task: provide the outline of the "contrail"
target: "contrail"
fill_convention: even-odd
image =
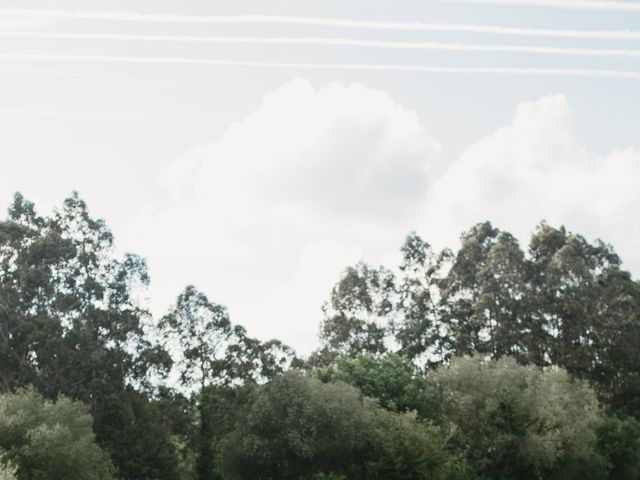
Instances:
[[[58,19],[75,19],[120,21],[154,23],[176,23],[231,24],[244,23],[281,24],[362,29],[472,33],[503,35],[562,38],[579,38],[636,40],[640,38],[640,31],[614,30],[541,29],[483,25],[429,22],[403,22],[356,20],[347,19],[268,15],[203,16],[164,14],[151,14],[116,12],[7,9],[0,9],[0,16]]]
[[[248,67],[337,70],[396,71],[471,75],[478,74],[556,76],[631,79],[640,80],[640,71],[589,69],[543,68],[480,67],[443,67],[424,65],[368,64],[297,63],[252,61],[174,57],[151,57],[51,54],[0,54],[0,62],[69,62],[130,63],[155,64],[182,64]]]
[[[615,11],[640,12],[640,3],[636,2],[627,2],[603,0],[427,0],[442,3],[456,3],[500,5],[513,6],[523,6],[548,7],[560,9],[579,10],[604,11]]]
[[[128,117],[135,118],[140,117],[144,118],[151,117],[167,117],[183,115],[191,115],[191,112],[135,111],[105,111],[83,110],[66,110],[44,109],[0,109],[0,116],[19,116],[32,117],[37,116],[41,117],[58,116],[74,117],[77,116],[100,117]]]
[[[640,50],[560,47],[548,47],[521,45],[474,44],[431,42],[406,42],[365,40],[349,38],[314,37],[261,37],[239,36],[196,36],[162,35],[113,34],[73,33],[26,32],[0,32],[0,38],[72,39],[77,40],[109,40],[155,42],[174,42],[228,44],[302,45],[335,46],[412,50],[426,50],[449,51],[522,53],[587,56],[614,57],[640,57]]]

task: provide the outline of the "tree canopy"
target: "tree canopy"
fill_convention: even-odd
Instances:
[[[611,245],[541,222],[524,249],[516,237],[484,221],[462,233],[459,248],[437,250],[414,232],[406,236],[398,266],[372,266],[363,262],[346,267],[321,310],[320,348],[303,360],[281,341],[255,338],[209,293],[190,285],[178,294],[165,316],[153,317],[142,300],[149,281],[145,259],[132,254],[117,255],[112,234],[103,220],[95,219],[80,196],[74,193],[49,215],[41,215],[33,203],[16,193],[5,221],[0,222],[0,480],[83,479],[95,480],[392,479],[480,480],[545,479],[639,480],[640,471],[640,283],[628,273]]]
[[[464,464],[446,452],[444,444],[444,435],[435,427],[424,425],[412,414],[401,414],[385,411],[355,388],[342,382],[322,383],[315,378],[289,373],[272,381],[261,393],[251,407],[241,419],[236,430],[225,438],[221,451],[221,471],[226,479],[304,479],[319,475],[343,476],[350,479],[438,479],[453,478],[450,474],[461,475],[465,470]]]
[[[14,394],[7,393],[0,395],[0,446],[4,475],[10,478],[14,471],[17,480],[62,480],[72,478],[80,480],[110,480],[114,478],[114,469],[106,453],[97,445],[92,427],[92,419],[85,406],[80,403],[61,396],[56,402],[48,401],[30,388]]]

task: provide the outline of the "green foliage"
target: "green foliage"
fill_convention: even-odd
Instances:
[[[635,480],[640,479],[640,422],[632,418],[628,418],[606,417],[599,426],[597,430],[598,440],[598,451],[607,459],[611,466],[611,470],[609,476],[610,480]]]
[[[324,382],[331,382],[340,381],[355,386],[366,396],[377,399],[383,408],[402,412],[414,410],[422,413],[425,407],[424,386],[424,379],[410,362],[397,354],[388,353],[380,357],[365,355],[358,356],[354,359],[339,357],[333,365],[316,370],[313,374]]]
[[[147,314],[136,302],[134,291],[148,282],[145,261],[138,257],[126,254],[121,260],[113,255],[113,236],[104,223],[91,217],[84,202],[76,194],[65,200],[62,208],[49,217],[37,216],[34,205],[18,194],[10,208],[8,221],[0,223],[0,314],[2,321],[0,340],[0,385],[6,390],[32,384],[51,398],[60,393],[90,401],[97,389],[121,388],[131,375],[147,373],[137,362],[139,356],[148,346],[143,337],[142,322]]]
[[[471,354],[475,352],[488,353],[497,358],[504,355],[514,356],[524,361],[528,360],[527,335],[522,335],[525,325],[529,325],[526,281],[527,267],[523,253],[514,237],[495,228],[488,222],[475,226],[462,236],[462,246],[455,256],[450,269],[442,284],[442,297],[444,318],[451,331],[453,352],[457,355]]]
[[[361,263],[353,267],[347,268],[337,284],[332,290],[330,303],[324,306],[325,318],[321,326],[321,339],[325,349],[330,352],[351,357],[367,353],[371,354],[382,353],[386,350],[385,340],[388,333],[386,316],[393,310],[393,295],[395,291],[393,274],[383,268],[373,269]],[[324,355],[331,361],[332,355]]]
[[[396,414],[384,411],[376,411],[369,436],[370,459],[367,463],[365,479],[394,480],[463,480],[472,478],[471,473],[464,461],[453,456],[445,449],[446,438],[441,429],[417,420],[415,413]]]
[[[199,449],[198,466],[199,478],[215,479],[220,478],[216,467],[215,458],[220,446],[221,439],[235,429],[236,424],[246,412],[247,406],[251,404],[255,398],[256,386],[249,385],[240,387],[221,386],[223,387],[209,386],[203,390],[198,398],[200,428],[198,437]]]
[[[240,420],[238,429],[224,439],[220,453],[220,469],[224,479],[290,479],[307,478],[316,473],[344,473],[344,469],[357,462],[367,450],[366,439],[362,434],[368,430],[371,419],[370,407],[357,389],[344,384],[323,384],[319,380],[289,373],[270,382],[244,417]]]
[[[197,386],[200,390],[212,382],[223,382],[231,380],[227,374],[231,367],[230,362],[230,349],[232,344],[239,340],[237,332],[233,329],[226,310],[223,306],[210,302],[207,297],[192,286],[188,286],[178,297],[175,307],[160,321],[160,327],[168,349],[177,349],[180,354],[178,363],[180,367],[180,380],[183,385],[189,387]]]
[[[392,325],[394,336],[399,346],[399,353],[410,359],[416,360],[420,359],[430,366],[440,364],[450,356],[452,349],[450,332],[442,327],[443,308],[440,300],[441,294],[440,287],[451,261],[451,252],[445,250],[439,253],[434,251],[431,246],[412,231],[407,237],[401,248],[402,260],[399,266],[400,278],[396,282],[398,286],[398,299]]]
[[[16,474],[16,470],[14,466],[8,462],[6,464],[0,457],[0,480],[17,480]]]
[[[153,403],[160,416],[159,422],[171,433],[170,440],[176,453],[176,478],[180,480],[193,480],[197,478],[198,423],[198,415],[195,401],[177,390],[166,387],[160,387],[157,392]]]
[[[133,255],[116,258],[113,249],[113,236],[103,221],[92,218],[85,203],[75,194],[65,200],[61,208],[48,217],[38,215],[33,204],[17,194],[9,211],[9,220],[0,223],[0,391],[9,391],[31,385],[48,398],[55,398],[61,394],[83,401],[95,417],[95,428],[100,444],[105,447],[116,461],[120,473],[128,478],[145,478],[147,467],[136,469],[130,467],[141,462],[162,466],[165,460],[153,454],[164,455],[164,448],[148,448],[140,451],[140,458],[122,463],[124,451],[135,452],[134,445],[169,444],[169,437],[160,438],[158,429],[141,429],[143,413],[140,407],[132,415],[130,395],[125,393],[127,385],[134,384],[144,387],[151,372],[161,373],[168,363],[167,353],[149,343],[142,329],[149,315],[137,302],[137,292],[149,282],[144,260]]]
[[[92,428],[92,419],[83,405],[62,396],[55,402],[46,401],[33,390],[23,390],[15,394],[0,394],[0,450],[4,452],[4,459],[17,466],[17,480],[66,480],[70,478],[81,480],[108,480],[113,478],[113,468],[106,454],[97,446]],[[5,468],[6,475],[10,475],[10,471]]]
[[[622,269],[620,260],[611,247],[601,241],[589,242],[582,236],[543,223],[538,226],[525,253],[513,236],[486,222],[475,225],[461,236],[461,246],[457,252],[435,251],[415,233],[410,234],[402,247],[402,260],[396,274],[361,264],[347,269],[332,291],[328,316],[321,328],[322,348],[311,357],[311,365],[329,365],[340,355],[354,357],[362,353],[382,354],[392,344],[396,352],[427,368],[446,363],[451,357],[481,353],[496,358],[510,356],[525,364],[562,366],[574,377],[586,380],[594,387],[600,399],[618,413],[640,417],[640,316],[640,284]]]
[[[178,297],[176,303],[158,325],[167,350],[173,352],[181,384],[188,389],[195,389],[200,392],[209,385],[224,386],[240,383],[258,383],[284,371],[296,359],[292,350],[277,340],[265,342],[249,337],[242,326],[232,325],[225,307],[210,301],[204,293],[200,292],[193,286],[188,286]]]
[[[323,384],[314,378],[289,373],[267,385],[247,413],[239,419],[239,428],[224,438],[220,454],[222,478],[227,479],[280,479],[339,478],[380,480],[387,479],[465,479],[468,472],[463,462],[450,455],[445,448],[446,439],[441,430],[417,420],[415,413],[399,414],[384,410],[365,397],[356,389],[341,382]]]
[[[176,446],[172,440],[172,433],[168,428],[157,405],[143,394],[129,388],[122,392],[110,394],[103,399],[94,415],[99,424],[97,429],[98,441],[110,454],[112,459],[117,466],[119,475],[125,479],[156,480],[172,480],[178,477],[179,456]]]
[[[291,349],[276,340],[265,342],[249,337],[243,327],[232,325],[227,312],[223,306],[210,302],[206,295],[189,285],[179,296],[175,305],[159,324],[166,349],[173,352],[181,383],[186,389],[195,391],[200,424],[196,439],[191,441],[196,453],[197,477],[202,480],[208,480],[216,476],[214,459],[217,445],[221,436],[231,430],[230,424],[234,421],[233,411],[237,406],[233,386],[254,384],[282,372],[294,361],[295,357]]]
[[[149,281],[144,260],[134,255],[115,256],[111,232],[103,221],[93,218],[77,193],[49,216],[40,216],[31,202],[17,194],[0,229],[0,480],[110,479],[115,475],[123,480],[308,479],[322,480],[433,479],[483,480],[640,479],[640,285],[622,266],[611,246],[541,223],[524,251],[514,237],[485,221],[463,233],[458,251],[437,251],[413,232],[401,246],[402,260],[395,271],[360,264],[347,268],[330,294],[321,328],[321,348],[306,361],[310,376],[283,372],[300,364],[292,350],[277,340],[262,342],[231,322],[226,308],[188,286],[173,307],[155,326],[137,299]],[[610,416],[602,418],[595,394]],[[165,381],[170,371],[180,384]]]
[[[586,385],[571,380],[565,371],[558,369],[543,371],[536,367],[519,365],[512,359],[489,360],[479,356],[455,359],[450,365],[439,369],[428,376],[428,390],[434,404],[439,407],[439,415],[457,427],[450,443],[465,453],[470,465],[480,474],[493,479],[577,478],[567,474],[579,468],[597,475],[591,478],[606,478],[606,464],[595,454],[596,440],[594,429],[600,418],[596,396]]]
[[[531,282],[536,308],[535,313],[536,322],[542,325],[550,338],[539,338],[536,343],[544,350],[547,362],[565,367],[572,375],[589,380],[597,389],[603,399],[615,404],[618,398],[632,397],[640,369],[640,351],[637,347],[640,337],[640,284],[632,280],[629,273],[621,270],[621,261],[610,246],[600,241],[589,243],[584,237],[541,224],[530,241],[530,252],[533,276]],[[640,413],[630,402],[626,413]]]

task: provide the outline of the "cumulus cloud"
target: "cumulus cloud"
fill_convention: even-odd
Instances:
[[[201,145],[186,154],[162,174],[163,183],[175,195],[180,196],[186,191],[215,208],[217,215],[245,223],[274,222],[279,225],[298,225],[309,222],[312,229],[319,222],[334,225],[337,220],[351,221],[356,214],[360,220],[385,220],[393,221],[410,216],[425,193],[429,178],[429,171],[438,155],[439,146],[428,134],[415,113],[394,102],[386,93],[358,85],[331,84],[316,90],[308,80],[295,79],[265,97],[261,106],[240,122],[233,123],[223,137],[207,145]]]
[[[248,326],[254,334],[278,336],[307,351],[315,342],[322,300],[326,299],[341,270],[364,256],[374,260],[397,247],[423,209],[429,184],[434,180],[440,156],[439,147],[415,113],[396,102],[387,93],[358,84],[346,85],[335,83],[317,88],[305,79],[294,79],[266,96],[260,105],[243,119],[232,124],[221,138],[194,147],[165,168],[158,179],[168,194],[166,207],[142,212],[135,228],[143,231],[139,251],[148,253],[153,277],[161,282],[154,285],[153,298],[173,298],[186,278],[229,307],[235,320]],[[158,238],[157,252],[143,239]]]
[[[510,124],[495,131],[467,149],[433,185],[428,203],[426,228],[436,234],[440,243],[451,244],[460,231],[479,221],[488,219],[500,227],[513,232],[526,242],[533,226],[543,219],[554,225],[565,224],[573,230],[613,243],[629,267],[637,272],[640,267],[640,256],[633,244],[640,232],[635,218],[640,209],[640,152],[632,148],[617,150],[602,158],[592,156],[579,144],[572,130],[572,111],[565,96],[557,95],[520,103]]]
[[[234,320],[247,326],[254,336],[280,338],[307,354],[315,345],[322,305],[343,268],[360,260],[397,263],[397,250],[407,232],[416,229],[435,246],[454,245],[460,233],[478,221],[488,220],[526,241],[534,226],[543,219],[613,243],[631,268],[640,269],[640,256],[633,243],[640,233],[635,217],[640,209],[640,153],[633,148],[617,150],[599,159],[591,155],[580,145],[572,130],[572,113],[565,96],[549,96],[519,104],[511,121],[468,148],[459,158],[445,166],[437,143],[415,113],[394,101],[387,93],[359,85],[330,84],[316,89],[308,80],[295,79],[265,97],[261,104],[217,139],[194,147],[165,168],[159,179],[167,194],[165,205],[144,210],[130,233],[129,246],[150,258],[154,308],[160,314],[185,283],[193,283],[215,300],[228,306]]]

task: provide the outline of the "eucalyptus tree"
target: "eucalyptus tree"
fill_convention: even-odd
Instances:
[[[131,427],[139,424],[143,410],[133,405],[136,401],[132,386],[143,384],[150,369],[162,368],[167,359],[162,350],[150,344],[143,330],[150,316],[137,298],[149,281],[145,261],[134,255],[116,256],[113,236],[104,221],[92,217],[85,202],[75,193],[48,216],[40,215],[31,201],[16,193],[6,221],[0,223],[0,389],[8,392],[30,384],[50,399],[62,394],[86,403],[95,419],[94,427],[99,444],[107,447],[124,478],[143,478],[140,469],[146,465],[163,463],[156,455],[158,449],[142,450],[136,462],[119,463],[125,459],[117,452],[145,443],[142,437],[148,432]],[[156,434],[155,441],[168,440]],[[125,416],[119,414],[124,411],[132,413]]]
[[[226,308],[209,300],[207,296],[192,286],[188,286],[178,297],[175,304],[159,323],[159,328],[166,350],[173,355],[174,373],[181,386],[188,392],[192,392],[197,400],[199,414],[198,457],[198,475],[202,480],[215,476],[214,456],[220,436],[233,427],[233,412],[237,406],[239,387],[257,384],[287,369],[295,358],[294,352],[279,341],[262,342],[248,336],[244,327],[232,324]]]
[[[589,242],[583,236],[571,233],[564,228],[554,228],[542,223],[531,238],[530,251],[533,272],[531,297],[537,322],[543,326],[547,338],[540,338],[538,343],[545,346],[547,362],[564,366],[574,376],[586,379],[594,384],[603,398],[614,408],[640,417],[640,404],[637,400],[640,390],[640,352],[637,347],[640,343],[640,284],[632,279],[630,273],[622,269],[622,262],[611,246],[601,241]]]
[[[450,357],[453,349],[450,324],[444,321],[441,286],[444,279],[451,266],[452,253],[447,249],[437,253],[430,245],[413,231],[406,238],[401,248],[402,257],[396,282],[398,293],[393,322],[394,338],[398,345],[400,354],[418,362],[433,366],[440,364]]]
[[[499,233],[490,223],[486,222],[475,226],[462,235],[460,248],[456,254],[449,272],[442,286],[442,300],[444,307],[444,321],[452,331],[454,353],[458,355],[470,354],[476,351],[490,351],[490,335],[493,330],[492,319],[487,310],[481,304],[484,295],[483,288],[479,283],[484,265]]]
[[[113,236],[104,222],[91,217],[85,204],[76,193],[64,201],[63,206],[48,217],[37,215],[34,204],[16,193],[7,221],[0,223],[0,354],[3,360],[0,367],[0,385],[8,389],[31,383],[48,396],[64,393],[83,400],[91,405],[98,399],[93,390],[121,389],[133,376],[146,374],[143,358],[150,359],[147,354],[150,347],[144,336],[143,324],[149,313],[137,302],[136,292],[148,284],[145,260],[130,253],[119,259],[113,252]]]
[[[362,354],[381,354],[386,350],[390,332],[390,316],[394,313],[395,290],[395,278],[393,273],[383,268],[373,268],[363,263],[346,269],[332,290],[330,300],[323,308],[325,317],[321,325],[320,339],[325,356],[324,361],[329,361],[339,355],[352,357]]]

